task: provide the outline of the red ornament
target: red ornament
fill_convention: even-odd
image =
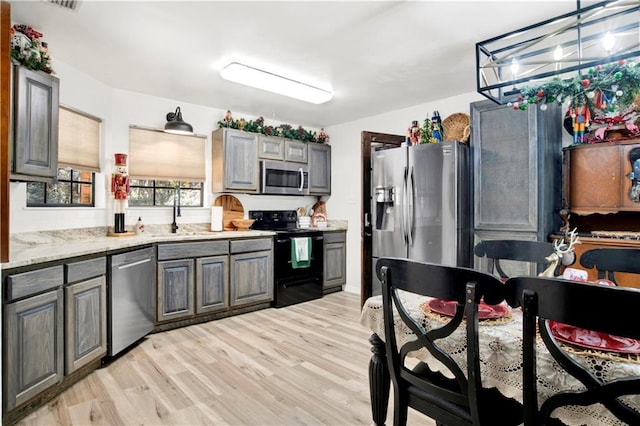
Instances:
[[[583,79],[581,83],[582,86],[584,87],[588,87],[590,84],[590,80],[588,79]]]
[[[603,70],[601,69],[603,68],[602,65],[596,65],[596,67],[595,67],[597,71]]]
[[[524,99],[522,95],[518,95],[517,99],[519,100],[517,101],[522,101]]]
[[[623,65],[627,62],[626,61],[625,59],[621,59],[617,61],[618,65],[622,66]]]
[[[540,88],[537,92],[537,96],[539,97],[543,97],[544,95],[544,91],[541,89]]]

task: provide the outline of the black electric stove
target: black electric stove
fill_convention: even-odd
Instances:
[[[249,212],[249,219],[256,219],[251,228],[257,230],[267,230],[276,232],[274,248],[274,276],[275,288],[272,306],[277,307],[282,307],[322,297],[323,287],[323,256],[324,248],[323,233],[316,229],[302,229],[297,227],[297,213],[293,210],[258,210]],[[293,245],[306,241],[302,238],[308,238],[310,251],[308,262],[301,263],[292,261]]]

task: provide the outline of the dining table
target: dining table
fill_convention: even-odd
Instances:
[[[500,315],[492,315],[487,319],[479,321],[479,344],[482,387],[496,388],[505,396],[523,403],[523,382],[522,365],[523,345],[521,308],[514,309],[503,303]],[[390,379],[387,367],[384,343],[385,336],[382,303],[382,297],[378,295],[367,298],[361,310],[360,323],[373,331],[370,339],[372,355],[369,365],[369,380],[373,421],[377,425],[383,425],[386,419],[389,396]],[[602,349],[594,344],[577,344],[566,340],[560,343],[567,352],[589,368],[595,375],[605,381],[621,377],[640,376],[640,342],[616,347]],[[549,396],[563,389],[585,389],[584,385],[564,370],[553,358],[539,337],[536,343],[538,386],[538,404],[544,402]],[[627,425],[612,414],[600,403],[588,406],[561,407],[555,410],[552,416],[570,426],[587,425]],[[447,319],[449,313],[442,309],[442,301],[411,293],[400,291],[402,301],[409,314],[428,330],[437,326]],[[466,327],[460,327],[450,337],[438,341],[439,346],[450,354],[462,366],[466,366]],[[425,348],[410,354],[414,361],[427,363],[431,369],[452,377],[444,368]],[[397,317],[394,321],[398,346],[415,339],[415,334]],[[640,412],[640,394],[621,398],[623,402]]]

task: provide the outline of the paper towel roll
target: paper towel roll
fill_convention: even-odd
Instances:
[[[223,206],[211,206],[211,231],[223,231]]]

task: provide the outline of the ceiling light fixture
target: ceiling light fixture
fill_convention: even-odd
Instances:
[[[182,135],[193,135],[193,128],[190,124],[183,121],[180,107],[178,106],[174,112],[167,113],[166,118],[167,122],[164,127],[164,131],[168,133]]]
[[[590,69],[599,66],[640,56],[640,1],[634,0],[602,1],[583,8],[577,0],[576,10],[547,20],[476,43],[476,76],[478,93],[500,104],[505,104],[514,100],[520,92],[517,86],[532,82],[541,83],[552,78],[569,79]],[[519,70],[515,74],[510,68],[515,61],[519,64]]]
[[[332,92],[322,89],[266,71],[245,65],[236,62],[232,62],[223,68],[220,73],[223,79],[279,94],[301,100],[315,104],[321,104],[327,102],[332,99]]]

